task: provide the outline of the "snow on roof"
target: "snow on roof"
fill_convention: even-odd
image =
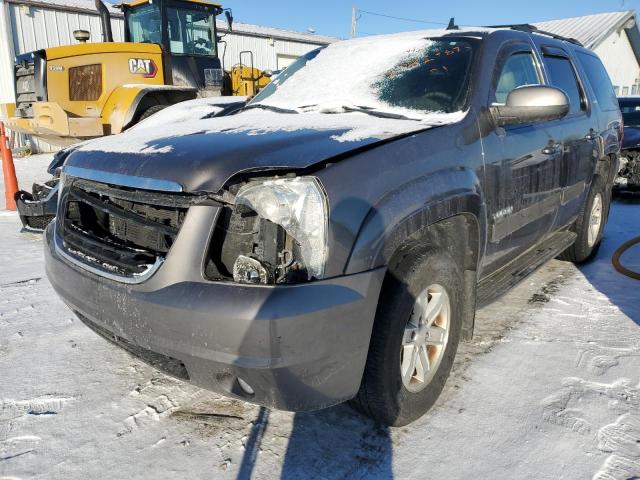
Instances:
[[[340,40],[339,38],[314,34],[294,31],[270,27],[261,26],[250,24],[235,22],[233,24],[233,33],[244,33],[257,36],[272,38],[280,38],[289,40],[293,40],[320,45],[323,44],[329,44]],[[227,32],[227,26],[226,22],[222,20],[218,20],[218,27],[222,32]]]
[[[325,36],[270,27],[261,26],[237,22],[233,23],[233,33],[279,39],[290,40],[319,45],[325,45],[340,40],[334,37]],[[7,0],[12,3],[32,5],[43,8],[48,8],[70,9],[97,13],[93,0]],[[108,2],[104,2],[109,8],[113,16],[122,16],[121,11],[115,8]],[[227,32],[227,23],[223,20],[218,20],[217,24],[219,29],[223,32]]]
[[[95,7],[94,0],[6,0],[10,3],[31,5],[43,8],[47,8],[69,9],[93,12],[97,12]],[[112,15],[121,16],[121,12],[117,9],[109,2],[105,2],[105,5],[109,7]]]
[[[631,10],[627,11],[613,12],[561,19],[533,23],[538,29],[580,41],[586,47],[592,49],[596,47],[609,36],[611,32],[615,31],[624,27],[627,22],[635,17],[635,12]]]

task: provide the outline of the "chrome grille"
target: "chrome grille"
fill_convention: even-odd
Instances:
[[[131,277],[143,274],[153,265],[164,259],[174,242],[186,215],[190,200],[189,196],[179,194],[143,192],[110,186],[96,182],[75,178],[67,178],[64,185],[58,215],[58,234],[65,252],[79,262],[112,275]]]

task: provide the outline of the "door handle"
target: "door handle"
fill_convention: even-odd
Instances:
[[[553,144],[551,143],[542,149],[542,153],[546,155],[554,155],[558,153],[561,147],[561,143],[557,143]]]

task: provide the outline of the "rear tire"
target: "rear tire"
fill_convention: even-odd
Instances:
[[[354,408],[382,424],[390,426],[404,426],[425,414],[434,404],[441,392],[450,373],[461,336],[463,293],[463,278],[461,269],[450,255],[443,250],[419,246],[414,248],[391,264],[383,286],[375,321],[365,370],[359,392],[351,402]],[[412,352],[417,352],[415,366],[405,360],[411,358]],[[438,314],[430,320],[431,313],[437,312],[438,305],[442,307]],[[418,317],[422,326],[416,327]],[[424,368],[425,363],[433,368]]]
[[[579,264],[586,262],[595,257],[600,247],[609,210],[610,196],[606,191],[604,181],[599,177],[595,177],[588,195],[587,200],[582,207],[579,215],[572,229],[577,235],[575,243],[570,247],[558,256],[559,259]]]

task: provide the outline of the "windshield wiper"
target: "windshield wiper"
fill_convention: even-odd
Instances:
[[[245,111],[251,109],[261,109],[271,111],[278,113],[287,114],[299,114],[299,112],[295,110],[282,108],[270,105],[263,104],[257,103],[258,104],[253,104],[245,106],[241,111]]]
[[[343,106],[342,109],[346,112],[358,112],[381,118],[397,119],[402,120],[407,120],[420,121],[419,119],[411,118],[404,115],[390,112],[380,111],[375,109],[371,107],[361,106]]]
[[[335,108],[326,108],[328,109],[318,108],[317,104],[312,105],[307,105],[298,108],[307,110],[315,108],[318,113],[327,114],[332,114],[356,112],[363,113],[380,118],[384,118],[404,120],[420,121],[420,119],[411,118],[401,114],[377,110],[373,107],[352,105],[345,105]]]

